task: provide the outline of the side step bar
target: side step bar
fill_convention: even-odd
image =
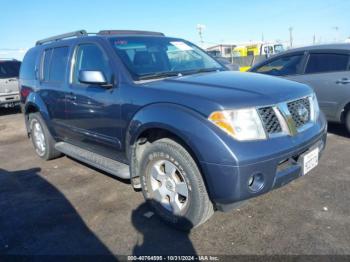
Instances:
[[[64,142],[60,142],[55,144],[55,148],[59,151],[78,160],[83,162],[114,175],[123,179],[130,179],[129,166],[125,164],[105,157],[71,144]]]

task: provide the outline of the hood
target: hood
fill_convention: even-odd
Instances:
[[[182,104],[187,102],[191,108],[191,103],[196,102],[200,99],[207,102],[216,103],[217,107],[224,109],[250,107],[270,105],[285,101],[299,98],[308,95],[312,93],[312,89],[306,85],[283,79],[260,74],[227,71],[213,72],[179,77],[167,78],[162,80],[145,83],[145,85],[153,89],[157,89],[159,95],[166,93],[167,100],[175,100],[170,102]]]

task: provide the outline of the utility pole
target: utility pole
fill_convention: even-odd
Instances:
[[[338,33],[339,27],[338,26],[334,26],[333,28],[335,31],[335,42],[339,41],[338,40]]]
[[[289,27],[290,39],[290,48],[294,47],[293,46],[293,27]]]
[[[203,38],[203,32],[206,27],[205,25],[201,24],[197,24],[197,28],[196,26],[199,35],[201,44],[202,44],[204,43]]]

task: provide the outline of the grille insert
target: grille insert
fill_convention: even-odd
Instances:
[[[309,122],[311,118],[310,119],[311,115],[310,103],[309,98],[304,98],[290,102],[287,104],[290,114],[291,114],[297,128],[299,128],[303,126]]]
[[[261,119],[264,125],[265,129],[268,134],[274,134],[282,132],[282,129],[278,119],[272,107],[266,107],[258,109]]]

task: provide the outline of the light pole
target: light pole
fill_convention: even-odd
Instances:
[[[290,48],[294,47],[293,46],[293,27],[289,27],[290,39]]]
[[[196,26],[199,35],[201,44],[202,44],[204,43],[203,38],[203,32],[206,27],[205,25],[201,24],[197,24],[197,28]]]
[[[335,42],[339,41],[338,40],[338,33],[339,27],[337,26],[333,26],[335,27],[331,28],[335,30]]]

